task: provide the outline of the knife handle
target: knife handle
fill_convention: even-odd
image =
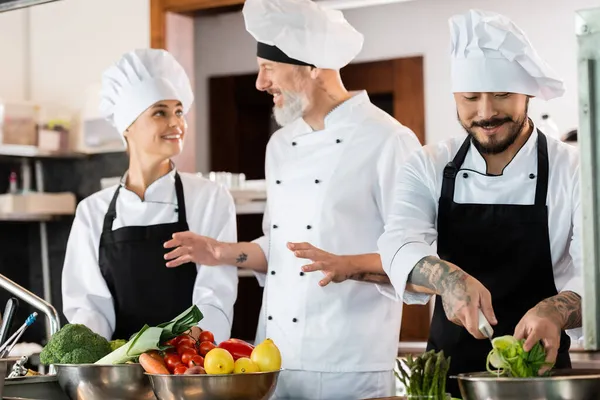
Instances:
[[[481,333],[488,338],[491,339],[493,335],[493,329],[487,319],[483,313],[481,309],[479,309],[478,312],[479,315],[478,328]]]

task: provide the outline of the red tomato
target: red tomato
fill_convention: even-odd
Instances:
[[[233,356],[234,360],[244,357],[250,358],[254,347],[248,343],[238,339],[229,339],[229,340],[222,342],[218,347],[226,350]]]
[[[204,365],[204,359],[202,356],[196,355],[189,360],[188,367],[191,368],[198,366],[203,367]]]
[[[176,375],[184,374],[187,370],[188,369],[185,365],[181,364],[176,367],[175,368],[173,372]]]
[[[197,354],[195,347],[191,347],[186,345],[181,345],[181,344],[177,346],[177,352],[181,357],[184,353],[188,352],[192,352],[195,354]]]
[[[165,363],[167,367],[170,371],[174,371],[174,368],[178,366],[179,365],[183,365],[179,356],[180,355],[174,354],[170,354],[165,357]]]
[[[175,347],[177,345],[180,338],[178,337],[176,337],[171,339],[164,343],[168,346],[172,346]]]
[[[209,331],[202,331],[200,334],[199,338],[199,342],[203,342],[207,341],[213,343],[214,341],[214,335]]]
[[[196,342],[193,338],[189,337],[186,336],[178,341],[177,346],[177,347],[181,346],[185,346],[192,347],[192,348],[196,346]]]
[[[198,354],[194,351],[185,351],[181,356],[181,360],[183,364],[187,366],[192,358]]]
[[[200,343],[200,354],[201,356],[205,356],[209,351],[216,347],[213,342],[205,341]]]

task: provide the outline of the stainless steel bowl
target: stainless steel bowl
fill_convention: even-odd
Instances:
[[[497,377],[488,372],[461,374],[457,376],[463,400],[503,400],[507,399],[516,400],[594,400],[600,398],[600,369],[572,369],[570,370],[557,370],[549,377],[523,378],[511,378]]]
[[[274,392],[280,371],[274,372],[264,372],[244,374],[214,375],[163,375],[147,374],[158,400],[258,400],[269,399]]]
[[[10,374],[12,367],[19,358],[12,357],[10,358],[6,358],[0,359],[0,399],[2,399],[3,395],[5,382],[5,378]]]
[[[66,364],[55,364],[59,385],[71,400],[155,400],[151,385],[142,368],[139,364],[107,365],[84,364],[80,365]]]

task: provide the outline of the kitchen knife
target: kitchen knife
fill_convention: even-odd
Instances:
[[[479,315],[478,328],[481,333],[489,339],[492,343],[493,329],[487,319],[483,313],[481,309],[478,310]]]
[[[2,323],[0,326],[0,345],[2,345],[6,340],[11,328],[13,319],[15,315],[19,305],[18,299],[12,297],[7,301],[6,306],[4,312],[2,316]]]

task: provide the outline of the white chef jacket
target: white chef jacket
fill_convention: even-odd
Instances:
[[[349,280],[321,288],[317,283],[324,277],[320,272],[301,274],[301,267],[311,261],[297,258],[286,246],[286,242],[308,242],[321,249],[339,255],[352,255],[377,252],[377,240],[383,232],[385,219],[390,210],[396,172],[409,153],[419,148],[420,144],[413,132],[372,104],[366,92],[360,92],[333,110],[325,119],[325,130],[314,132],[302,118],[276,132],[269,141],[266,154],[267,208],[264,219],[264,236],[257,240],[268,259],[269,270],[267,275],[257,339],[262,340],[264,333],[278,345],[282,353],[283,368],[327,372],[372,371],[392,370],[396,356],[403,305],[394,298],[381,295],[394,288]],[[265,285],[265,276],[261,275],[258,281]]]
[[[104,218],[117,185],[95,193],[79,203],[68,241],[62,277],[63,311],[69,322],[84,324],[97,333],[107,338],[111,337],[115,328],[115,315],[113,299],[99,268],[99,246]],[[190,231],[226,242],[237,242],[236,217],[235,207],[231,195],[224,187],[196,175],[180,172],[186,206],[187,220]],[[212,267],[197,265],[197,274],[193,295],[193,303],[197,305],[204,316],[199,326],[214,333],[216,342],[229,339],[238,284],[237,268],[232,266]],[[122,186],[116,204],[117,216],[113,224],[113,230],[125,226],[144,226],[176,222],[178,217],[173,206],[177,204],[174,179],[175,168],[170,173],[158,179],[147,188],[143,201],[133,192]],[[156,282],[156,295],[161,296],[161,282]]]
[[[403,294],[406,304],[424,304],[430,299],[430,295],[405,292],[405,285],[409,274],[418,261],[427,256],[438,256],[433,245],[437,238],[437,224],[438,202],[441,192],[444,168],[455,156],[464,140],[464,136],[426,146],[411,156],[401,169],[395,189],[394,203],[384,233],[378,242],[383,266],[398,294]],[[579,186],[579,157],[577,149],[546,135],[549,161],[549,179],[547,200],[550,246],[555,284],[558,291],[572,291],[583,296],[580,193]],[[537,179],[531,179],[530,174],[537,176],[537,131],[535,128],[528,140],[499,176],[487,176],[485,160],[472,143],[456,179],[454,201],[463,204],[475,203],[482,204],[510,204],[529,205],[534,203]],[[570,330],[572,336],[578,336],[581,330]]]

